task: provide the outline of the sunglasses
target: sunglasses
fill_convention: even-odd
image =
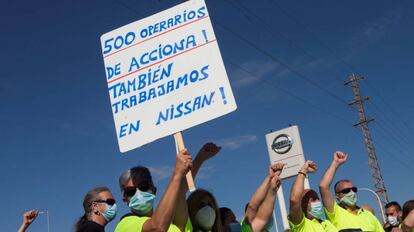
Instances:
[[[112,206],[113,205],[117,202],[113,199],[111,198],[109,198],[105,200],[102,199],[94,201],[100,203],[105,203]]]
[[[357,193],[358,190],[357,187],[353,187],[349,188],[346,188],[339,191],[336,193],[341,193],[346,194],[350,192],[351,190],[355,193]]]
[[[147,181],[140,181],[142,182],[138,183],[136,187],[133,186],[129,187],[125,187],[123,190],[123,194],[126,196],[131,197],[134,195],[135,195],[137,188],[141,191],[143,192],[147,192],[150,191],[153,193],[155,193],[156,189],[152,184],[151,182]]]
[[[134,196],[137,190],[137,188],[135,187],[127,187],[123,189],[123,194],[128,197],[130,197]]]

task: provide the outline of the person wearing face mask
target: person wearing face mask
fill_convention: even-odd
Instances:
[[[300,170],[292,187],[290,195],[290,206],[288,220],[289,218],[289,224],[292,232],[317,232],[321,231],[333,232],[337,232],[337,229],[327,220],[322,204],[318,195],[314,190],[310,189],[304,189],[304,183],[306,176],[307,178],[308,173],[312,173],[317,171],[317,166],[312,160],[307,160]]]
[[[339,231],[374,231],[372,232],[384,231],[379,221],[372,213],[357,206],[357,193],[358,189],[353,185],[352,181],[345,179],[339,180],[334,187],[335,195],[330,192],[330,185],[331,185],[337,169],[346,162],[348,156],[342,152],[336,151],[333,156],[333,161],[321,179],[319,187],[322,198],[323,205],[324,205],[327,218]],[[338,201],[340,204],[336,204],[334,195]]]
[[[156,209],[154,205],[156,190],[157,190],[153,183],[151,174],[148,168],[141,166],[134,167],[122,173],[119,179],[120,188],[123,194],[123,201],[130,207],[131,212],[123,216],[117,226],[114,232],[145,232],[149,231],[162,232],[168,231],[173,232],[185,231],[188,216],[185,198],[185,176],[192,166],[192,161],[190,153],[184,148],[176,157],[176,164],[170,181]],[[181,197],[184,203],[182,204]]]
[[[187,200],[188,210],[189,215],[191,223],[192,223],[193,231],[198,232],[223,232],[223,229],[220,215],[220,211],[217,203],[214,197],[211,193],[206,190],[202,189],[198,189],[189,195]]]
[[[397,202],[393,201],[388,203],[385,206],[385,213],[387,218],[387,222],[384,225],[384,230],[387,231],[392,231],[392,229],[399,226],[402,220],[402,209],[400,205]]]
[[[281,183],[280,176],[283,169],[284,165],[283,163],[277,163],[269,166],[268,170],[268,174],[262,183],[257,189],[251,198],[245,209],[245,216],[241,223],[241,228],[243,232],[259,232],[268,231],[273,225],[272,218],[273,208],[275,201],[276,193],[279,188]]]
[[[231,209],[226,207],[221,207],[220,210],[221,219],[223,230],[225,232],[239,232],[241,231],[241,227],[239,222],[236,219],[236,217]]]
[[[77,222],[75,226],[75,232],[104,232],[104,226],[115,218],[117,212],[117,208],[111,192],[107,187],[96,187],[98,188],[91,189],[86,195],[83,202],[84,214]]]

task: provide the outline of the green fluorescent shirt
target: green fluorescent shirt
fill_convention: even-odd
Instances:
[[[364,231],[379,232],[384,232],[381,224],[375,216],[370,212],[366,210],[359,209],[357,214],[354,214],[347,210],[341,207],[335,202],[334,205],[334,210],[332,214],[325,208],[326,215],[328,220],[338,229],[338,231],[349,229],[355,229]]]
[[[296,225],[289,219],[289,224],[292,232],[337,232],[338,230],[327,220],[320,222],[318,220],[314,219],[311,220],[305,217],[303,213],[302,214],[302,219],[300,223]]]
[[[402,224],[404,223],[399,223],[401,224],[397,227],[401,229],[402,229]],[[414,228],[410,231],[414,232]]]
[[[141,232],[144,224],[151,217],[126,216],[118,224],[115,229],[115,232]],[[168,230],[168,232],[180,232],[179,228],[173,224],[171,224]]]
[[[253,232],[253,231],[250,225],[248,225],[245,219],[244,217],[241,223],[241,228],[242,232]]]

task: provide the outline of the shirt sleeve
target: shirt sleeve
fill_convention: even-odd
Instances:
[[[330,212],[324,207],[325,212],[328,220],[332,222],[333,222],[337,219],[340,209],[340,207],[336,204],[338,203],[334,202],[334,206],[332,214],[331,212]]]

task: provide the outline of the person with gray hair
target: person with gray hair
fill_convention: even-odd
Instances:
[[[188,215],[187,206],[185,202],[185,195],[187,188],[185,176],[192,167],[192,159],[190,153],[184,148],[176,157],[176,162],[171,179],[159,203],[157,208],[154,208],[154,202],[157,189],[153,182],[151,174],[149,169],[143,166],[137,166],[127,170],[122,173],[119,179],[119,183],[123,197],[123,201],[127,204],[131,212],[123,216],[117,226],[114,232],[135,232],[148,231],[163,232],[167,231],[172,232],[184,231],[187,223]]]

